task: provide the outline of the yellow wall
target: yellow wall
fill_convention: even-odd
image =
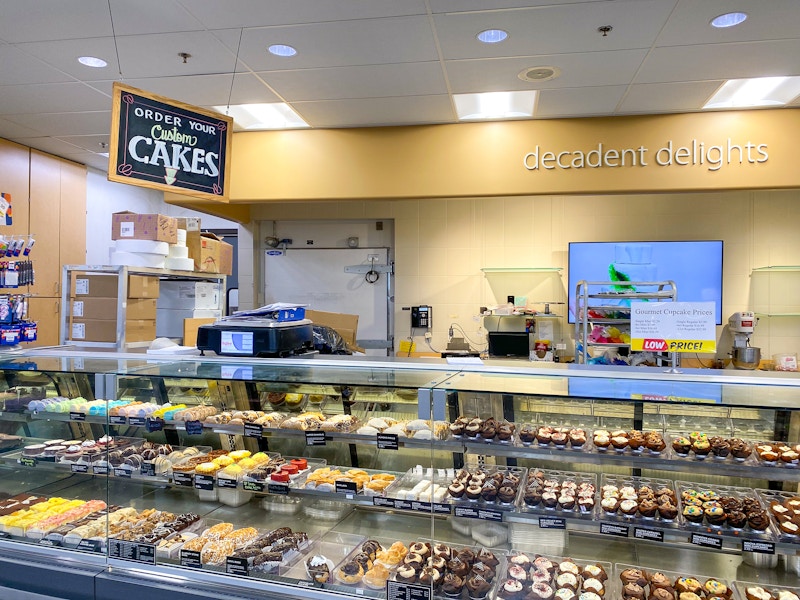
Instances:
[[[719,239],[725,240],[723,320],[739,309],[800,311],[800,273],[750,275],[753,267],[782,264],[800,264],[800,237],[796,234],[800,217],[800,190],[625,195],[541,196],[374,201],[271,203],[253,208],[255,220],[309,219],[394,219],[396,268],[396,343],[409,335],[408,313],[400,309],[411,304],[431,304],[434,309],[433,345],[442,349],[450,322],[459,322],[476,341],[480,337],[479,322],[473,319],[480,306],[505,301],[506,294],[528,295],[529,301],[563,299],[566,295],[568,242],[573,241]],[[800,317],[774,317],[761,319],[752,341],[766,358],[776,352],[800,352]],[[542,274],[484,276],[482,267],[543,267],[563,267],[562,275]],[[418,347],[424,346],[424,339],[416,338]],[[571,337],[571,327],[564,332]]]
[[[241,133],[234,135],[230,202],[292,200],[506,196],[510,195],[783,188],[800,188],[800,170],[796,169],[797,143],[795,132],[800,131],[800,110],[782,109],[751,111],[560,120],[545,120],[337,130],[301,130]],[[640,149],[635,167],[628,153],[628,166],[571,167],[576,152],[587,153],[601,145],[606,150]],[[541,152],[570,152],[561,159],[569,168],[526,170],[523,160],[538,147]],[[658,165],[655,155],[671,141],[674,147],[696,148],[697,164],[679,164]],[[727,156],[729,139],[732,146],[762,145],[763,155],[753,148],[749,162],[745,151],[732,149],[730,165]],[[716,170],[708,162],[720,154],[711,146],[723,146],[723,164]],[[659,155],[665,163],[666,152]]]

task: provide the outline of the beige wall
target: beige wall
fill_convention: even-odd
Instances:
[[[433,347],[444,348],[450,323],[458,322],[475,342],[484,340],[479,321],[474,318],[480,306],[504,301],[507,294],[527,295],[530,301],[564,299],[566,295],[568,242],[575,241],[722,239],[725,243],[723,321],[731,312],[744,310],[800,312],[800,272],[751,275],[751,269],[771,265],[800,265],[800,190],[591,196],[534,196],[425,200],[309,202],[305,203],[272,203],[253,207],[253,221],[296,218],[331,219],[391,218],[395,220],[396,290],[396,344],[409,335],[408,316],[400,307],[415,304],[431,304],[434,311]],[[762,317],[752,342],[767,357],[776,352],[800,352],[800,317]],[[563,267],[561,274],[483,275],[481,267]],[[256,261],[264,246],[256,224],[249,229],[254,239],[253,250]],[[424,338],[416,337],[417,346],[424,346]],[[257,275],[252,280],[257,290],[260,284]],[[243,271],[239,277],[254,276]],[[564,332],[571,337],[571,327]]]

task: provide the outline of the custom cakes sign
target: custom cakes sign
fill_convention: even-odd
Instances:
[[[116,82],[113,87],[111,141],[110,146],[108,180],[217,200],[227,198],[227,174],[230,163],[230,150],[233,119],[213,111],[193,106]]]

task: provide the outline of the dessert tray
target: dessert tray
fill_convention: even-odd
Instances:
[[[774,490],[756,489],[755,493],[766,507],[779,540],[791,543],[800,544],[800,494],[791,492]]]
[[[537,513],[542,515],[570,517],[590,519],[594,518],[597,499],[597,474],[530,468],[527,473],[524,487],[518,502],[518,507],[521,512]]]
[[[699,575],[693,573],[674,571],[617,563],[614,567],[614,575],[611,587],[611,595],[605,597],[614,600],[632,600],[636,598],[645,597],[655,600],[673,600],[683,593],[692,593],[701,598],[731,598],[733,594],[732,584],[724,579]]]
[[[664,479],[603,474],[600,481],[600,498],[597,514],[599,519],[670,528],[680,527],[682,523],[676,490],[673,481]]]

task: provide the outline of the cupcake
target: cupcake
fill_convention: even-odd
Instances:
[[[395,580],[404,583],[415,583],[417,579],[417,571],[412,567],[408,565],[402,565],[398,567],[395,573]]]
[[[465,490],[466,497],[470,500],[477,500],[481,497],[482,489],[481,485],[475,484],[470,484]]]
[[[513,579],[524,583],[528,580],[528,574],[527,570],[523,567],[518,565],[509,565],[507,570],[507,574],[509,579]]]
[[[497,493],[497,497],[501,503],[508,504],[512,503],[516,496],[516,491],[514,488],[507,486],[501,486]]]
[[[523,425],[519,431],[519,437],[521,441],[524,445],[529,445],[536,440],[536,432],[532,425]]]
[[[546,572],[551,574],[555,571],[556,567],[549,559],[543,556],[536,556],[532,564],[534,568],[537,570]]]
[[[622,571],[619,576],[623,585],[630,583],[635,583],[640,586],[644,586],[647,585],[648,581],[647,573],[641,569],[635,568],[627,568]]]
[[[603,583],[598,579],[594,578],[585,578],[582,583],[582,589],[585,591],[591,592],[601,596],[605,593],[605,587]]]
[[[711,451],[714,457],[720,459],[725,459],[731,454],[731,444],[725,439],[717,436],[710,438],[711,447]]]
[[[719,506],[712,506],[704,509],[704,515],[708,523],[713,526],[720,526],[725,523],[726,518],[726,514],[723,508]]]
[[[463,579],[468,574],[470,569],[470,565],[457,556],[449,561],[447,565],[449,572],[457,575]]]
[[[591,579],[595,579],[601,582],[605,582],[608,578],[607,574],[603,567],[599,565],[586,565],[581,573],[582,578],[585,580]]]
[[[491,587],[490,582],[480,575],[471,575],[466,582],[466,586],[469,597],[473,600],[481,600],[486,597]]]
[[[702,438],[692,443],[692,450],[697,458],[702,458],[708,455],[711,449],[711,445],[708,439]]]
[[[624,500],[619,503],[619,509],[624,515],[631,516],[635,515],[638,509],[638,505],[637,501],[633,500]]]
[[[659,517],[663,520],[671,521],[675,519],[678,513],[678,509],[675,505],[669,502],[658,506],[658,511]]]
[[[666,447],[666,443],[660,433],[654,431],[650,431],[645,437],[645,446],[650,452],[654,454],[658,454],[662,452]]]
[[[762,510],[752,512],[747,514],[747,523],[751,529],[758,531],[762,531],[766,530],[769,524],[769,518],[766,512]]]
[[[724,583],[716,579],[708,579],[703,585],[703,591],[707,597],[713,596],[726,598],[730,596],[732,592]]]
[[[658,506],[655,500],[649,499],[644,499],[640,501],[638,506],[638,510],[641,515],[646,518],[653,518],[657,512]]]
[[[446,595],[452,597],[460,597],[465,584],[464,579],[460,576],[450,572],[442,577],[441,591]]]
[[[731,455],[738,461],[744,461],[752,452],[752,447],[743,440],[738,438],[729,439]]]
[[[682,514],[686,520],[692,523],[702,523],[704,516],[704,512],[702,508],[694,505],[689,505],[684,507]]]
[[[676,437],[672,443],[672,447],[675,453],[679,456],[683,457],[687,456],[692,447],[692,443],[689,438],[683,437]]]
[[[492,552],[484,548],[479,551],[477,555],[476,560],[481,562],[489,567],[496,568],[500,561]]]
[[[570,446],[574,448],[579,448],[585,445],[586,441],[586,434],[584,430],[579,428],[572,428],[568,434]]]
[[[433,567],[426,566],[422,570],[419,575],[417,580],[419,584],[436,588],[440,584],[442,576],[439,570]]]
[[[678,577],[674,583],[674,587],[679,594],[687,592],[698,594],[702,593],[702,586],[697,578],[687,577]]]
[[[643,587],[636,583],[631,582],[624,585],[622,590],[622,594],[624,598],[631,600],[644,600],[645,596],[645,592]]]
[[[525,600],[553,600],[554,596],[554,589],[549,584],[543,583],[537,583],[531,586],[531,591],[525,596]]]

